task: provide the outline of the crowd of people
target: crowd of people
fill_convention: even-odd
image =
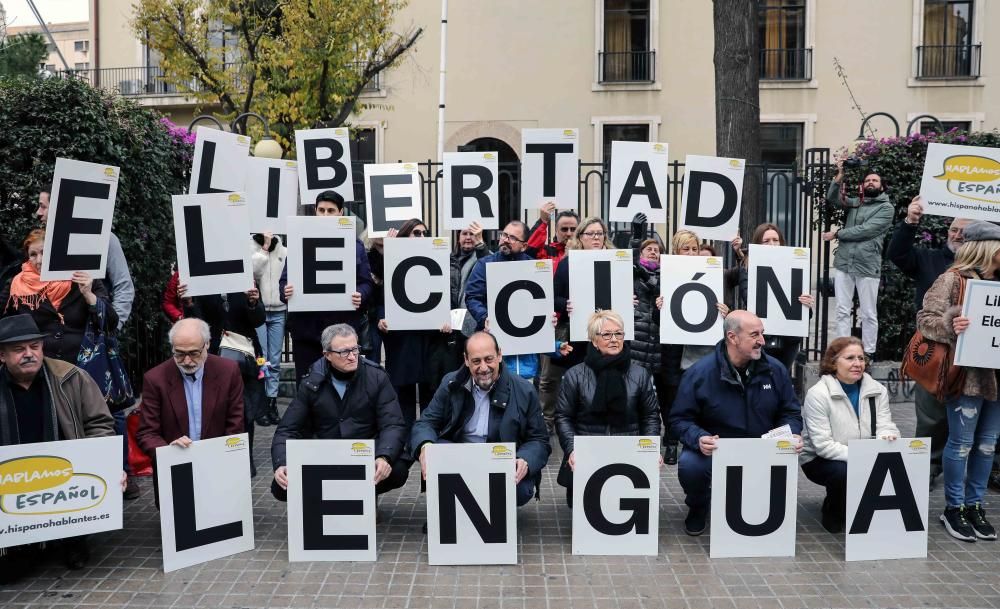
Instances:
[[[163,293],[162,310],[170,320],[170,359],[144,373],[137,444],[155,461],[155,448],[246,432],[253,444],[255,426],[277,425],[271,445],[274,497],[285,501],[288,484],[285,445],[288,439],[375,439],[375,482],[378,495],[402,487],[416,461],[425,477],[428,443],[515,442],[517,505],[537,497],[555,436],[563,452],[557,478],[571,509],[577,435],[662,436],[662,465],[675,466],[688,509],[685,532],[698,536],[708,527],[713,454],[720,438],[755,438],[782,428],[791,437],[806,478],[826,488],[820,522],[832,533],[845,527],[847,465],[851,438],[898,439],[886,388],[867,372],[877,345],[877,302],[884,238],[895,209],[878,174],[866,175],[856,197],[847,196],[842,171],[828,189],[829,201],[847,209],[843,226],[821,236],[840,243],[836,255],[837,332],[820,360],[820,377],[800,402],[791,380],[802,339],[770,335],[747,303],[748,253],[740,236],[730,242],[735,266],[726,272],[727,302],[715,303],[725,332],[715,346],[660,344],[660,254],[715,256],[716,250],[689,230],[679,230],[665,243],[637,216],[627,247],[633,248],[634,340],[625,340],[625,320],[614,310],[580,311],[569,298],[570,251],[615,248],[606,221],[545,204],[532,228],[515,219],[500,230],[496,250],[491,252],[477,223],[458,233],[451,259],[450,307],[465,310],[463,326],[428,330],[394,330],[385,319],[383,239],[355,242],[357,289],[352,295],[353,311],[287,312],[297,287],[288,282],[287,251],[280,237],[269,233],[252,235],[254,287],[245,292],[191,297],[175,271]],[[122,434],[122,415],[110,409],[96,382],[77,366],[81,340],[102,309],[113,332],[128,320],[134,291],[120,243],[112,236],[107,279],[96,281],[82,271],[63,281],[40,280],[45,228],[26,234],[19,250],[5,246],[0,297],[0,445]],[[997,370],[968,368],[960,395],[938,396],[916,388],[917,435],[932,438],[932,476],[943,474],[946,506],[940,518],[950,536],[966,541],[997,539],[982,506],[1000,429]],[[888,246],[887,257],[916,282],[917,326],[926,337],[952,345],[970,323],[960,312],[962,283],[969,278],[996,280],[1000,262],[1000,226],[955,218],[943,249],[916,247],[913,240],[924,210],[918,196],[909,205]],[[555,345],[548,353],[505,355],[490,330],[486,265],[519,260],[551,260],[553,269]],[[31,544],[2,551],[0,573],[7,581],[23,575],[35,561],[40,548]],[[277,408],[280,364],[287,337],[291,345],[298,391],[282,415]],[[85,537],[59,541],[68,568],[81,568],[89,558]],[[314,215],[344,215],[346,203],[338,193],[326,191],[307,210]],[[779,226],[765,222],[754,230],[749,243],[775,247],[787,244]],[[385,238],[417,238],[431,235],[423,220],[411,219]],[[569,341],[569,316],[587,316],[587,341]],[[122,486],[126,499],[138,497],[139,488],[128,474],[127,441]],[[861,340],[851,335],[854,292],[860,301]],[[42,192],[37,213],[44,227],[48,200]],[[815,298],[804,292],[797,301],[812,310]]]

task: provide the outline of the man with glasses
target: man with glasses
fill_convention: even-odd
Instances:
[[[426,478],[427,459],[426,446],[433,443],[455,443],[512,442],[516,444],[515,467],[516,501],[518,506],[525,505],[534,496],[541,477],[541,472],[551,453],[549,438],[535,391],[531,384],[513,374],[503,365],[504,359],[495,338],[486,332],[475,332],[466,343],[464,358],[465,366],[445,376],[430,402],[412,428],[410,440],[414,458],[420,460],[422,478]]]
[[[144,376],[139,428],[136,434],[136,439],[141,449],[153,459],[155,468],[156,449],[162,446],[173,445],[188,448],[194,441],[244,433],[243,381],[236,362],[208,353],[211,334],[208,324],[198,318],[185,318],[175,323],[167,334],[173,357],[148,371]],[[156,478],[154,474],[153,483],[156,491]]]
[[[915,247],[916,238],[924,211],[922,198],[918,195],[911,200],[905,218],[896,224],[887,251],[887,256],[903,273],[914,281],[914,299],[915,311],[919,312],[923,307],[924,294],[937,278],[953,264],[956,252],[964,242],[964,229],[972,220],[963,218],[955,218],[950,224],[945,245],[937,248]],[[942,472],[942,457],[945,444],[948,438],[948,426],[944,406],[931,394],[915,383],[914,401],[917,421],[915,437],[931,437],[931,455],[930,484],[932,489],[935,480]],[[1000,475],[995,479],[991,476],[991,485],[1000,489]]]
[[[281,501],[287,500],[288,477],[286,463],[286,442],[290,439],[374,439],[375,470],[374,479],[377,495],[403,486],[407,479],[411,461],[404,452],[407,430],[399,404],[388,375],[378,364],[360,356],[357,333],[349,324],[335,324],[323,330],[320,343],[325,347],[323,357],[312,364],[308,375],[300,383],[296,396],[284,414],[274,434],[271,450],[274,472],[271,493]]]
[[[486,273],[486,265],[495,262],[534,260],[527,252],[528,227],[522,222],[515,220],[507,224],[499,236],[498,252],[478,260],[470,275],[465,294],[465,302],[469,312],[475,320],[477,330],[489,330]],[[539,358],[537,354],[521,354],[507,357],[507,367],[515,374],[526,380],[532,380],[537,376]]]
[[[802,421],[799,402],[795,394],[788,371],[778,360],[764,353],[765,340],[763,323],[757,316],[746,311],[738,310],[729,313],[724,322],[724,337],[716,346],[714,352],[704,357],[687,369],[683,376],[668,419],[674,436],[679,438],[684,448],[678,462],[678,476],[690,512],[684,521],[687,535],[698,536],[706,530],[711,498],[712,472],[712,454],[718,446],[718,438],[758,438],[770,431],[787,425],[797,453],[802,449]]]

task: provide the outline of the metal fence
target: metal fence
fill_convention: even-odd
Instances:
[[[828,299],[832,295],[830,274],[831,246],[819,238],[820,228],[814,228],[817,193],[823,193],[832,172],[829,149],[810,149],[805,152],[803,166],[762,164],[746,166],[746,172],[757,177],[766,220],[780,226],[788,245],[812,248],[814,282],[817,288],[817,303],[811,323],[810,337],[803,341],[803,359],[817,359],[827,345],[830,316]],[[168,352],[166,341],[167,319],[162,315],[158,320],[129,320],[123,344],[123,351],[132,378],[138,385],[144,372],[164,359]],[[610,206],[610,173],[608,164],[580,162],[579,167],[579,196],[577,210],[581,217],[594,214],[608,219]],[[537,218],[537,211],[525,209],[520,202],[520,163],[499,163],[500,227],[516,218],[531,226]],[[442,177],[442,164],[428,160],[418,164],[421,181],[424,220],[433,234],[439,234],[439,199]],[[684,162],[670,162],[666,206],[668,211],[666,224],[653,227],[664,244],[678,228],[684,175]],[[609,223],[613,239],[630,236],[631,224],[622,222]],[[365,218],[365,206],[363,200],[347,204],[348,213]],[[736,263],[728,244],[717,244],[720,255],[725,258],[728,267]],[[485,238],[495,245],[499,231],[487,231]],[[284,361],[290,361],[290,349],[286,335]],[[361,163],[353,169],[361,172]],[[751,235],[743,235],[747,243]]]

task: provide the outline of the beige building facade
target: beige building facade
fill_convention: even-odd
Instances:
[[[448,11],[445,149],[497,147],[501,160],[519,160],[521,128],[579,128],[581,161],[599,163],[607,158],[611,140],[643,140],[669,143],[671,159],[682,160],[686,154],[715,154],[715,137],[712,2],[705,0],[452,0]],[[990,129],[1000,127],[1000,91],[995,70],[1000,63],[1000,46],[984,40],[1000,23],[1000,5],[982,0],[841,0],[760,0],[762,144],[765,162],[802,165],[804,151],[817,146],[839,150],[857,137],[863,114],[886,112],[896,118],[904,135],[909,122],[926,113],[935,116],[945,128]],[[420,26],[424,32],[409,56],[374,82],[363,99],[374,106],[351,119],[359,139],[356,157],[367,162],[422,161],[436,158],[441,8],[438,0],[412,0],[398,18],[397,32]],[[113,86],[185,124],[198,109],[192,101],[156,82],[157,61],[129,31],[130,0],[90,0],[95,43],[93,63],[104,85]],[[870,121],[880,137],[896,135],[890,120],[883,117]],[[935,127],[929,118],[915,122],[913,131]]]
[[[92,42],[92,36],[89,22],[76,22],[72,23],[54,23],[46,24],[56,46],[68,64],[69,69],[76,70],[87,70],[91,67],[90,60],[90,50]],[[44,61],[40,64],[39,68],[51,72],[64,71],[66,68],[52,44],[47,38],[48,54]],[[11,36],[24,33],[36,33],[45,36],[41,26],[33,25],[31,26],[12,26],[7,29],[7,33]]]

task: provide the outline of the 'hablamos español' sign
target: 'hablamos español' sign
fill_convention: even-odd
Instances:
[[[920,192],[924,200],[925,211],[929,214],[989,221],[1000,221],[1000,149],[993,148],[932,143],[928,146]]]

